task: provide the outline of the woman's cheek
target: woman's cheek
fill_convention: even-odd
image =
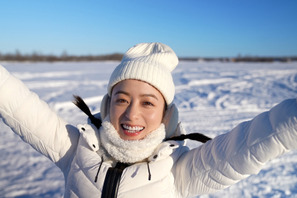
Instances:
[[[156,124],[157,125],[161,123],[162,118],[162,114],[161,114],[158,112],[154,112],[152,113],[147,113],[146,116],[147,114],[147,118],[152,124]]]

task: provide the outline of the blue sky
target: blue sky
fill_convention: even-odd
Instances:
[[[0,0],[0,53],[14,53],[17,49],[22,53],[38,52],[44,54],[54,54],[59,55],[65,51],[69,54],[81,55],[92,54],[106,54],[118,52],[123,53],[130,47],[141,42],[162,42],[170,46],[181,57],[198,57],[251,56],[276,56],[297,55],[297,1],[293,0],[158,0],[117,0],[102,1],[98,0]]]

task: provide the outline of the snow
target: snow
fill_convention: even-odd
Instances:
[[[269,109],[276,104],[287,98],[293,98],[297,96],[297,62],[285,63],[237,63],[199,62],[181,62],[173,72],[173,76],[176,86],[175,102],[180,110],[180,119],[187,132],[199,132],[212,137],[229,131],[242,121],[248,120],[260,113]],[[13,63],[3,62],[2,64],[14,75],[23,81],[31,90],[35,92],[44,100],[62,117],[74,125],[86,122],[86,116],[72,104],[72,94],[81,95],[94,113],[100,110],[100,102],[105,94],[109,76],[119,62],[80,62],[32,63]],[[64,190],[64,179],[62,173],[54,164],[27,145],[0,120],[0,197],[62,197]],[[271,161],[256,175],[251,176],[226,189],[210,195],[199,196],[203,198],[228,197],[297,197],[297,152],[293,151]],[[190,142],[189,147],[198,147],[200,143]]]

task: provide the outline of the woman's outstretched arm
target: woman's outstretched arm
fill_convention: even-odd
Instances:
[[[241,123],[230,132],[219,136],[199,147],[190,151],[182,156],[178,162],[175,169],[176,185],[179,192],[182,192],[182,197],[191,197],[200,194],[210,193],[227,187],[247,177],[252,174],[257,174],[266,162],[273,159],[290,150],[297,149],[297,99],[288,99],[277,105],[269,111],[259,115],[250,121]]]
[[[63,120],[54,112],[50,108],[47,103],[41,100],[36,94],[32,92],[19,80],[10,74],[5,68],[0,65],[0,116],[7,125],[26,142],[30,144],[35,149],[53,161],[61,168],[66,168],[67,161],[71,159],[78,140],[78,132],[76,128],[70,125]]]

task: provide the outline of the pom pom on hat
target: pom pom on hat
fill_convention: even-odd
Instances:
[[[172,49],[168,46],[164,44],[160,43],[141,43],[131,48],[125,53],[121,62],[115,69],[112,74],[109,81],[108,88],[108,95],[111,96],[111,92],[113,87],[119,82],[124,80],[131,79],[140,80],[148,83],[153,86],[161,92],[167,104],[170,105],[174,99],[175,89],[171,73],[178,64],[178,58]]]

